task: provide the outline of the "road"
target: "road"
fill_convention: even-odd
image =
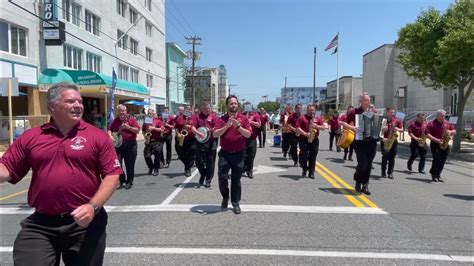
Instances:
[[[408,172],[405,167],[409,149],[400,146],[396,163],[394,181],[380,176],[380,152],[376,156],[370,187],[372,196],[355,195],[352,178],[356,161],[342,161],[342,153],[328,151],[328,134],[323,133],[321,139],[315,180],[301,177],[301,169],[293,166],[293,162],[282,157],[281,148],[271,146],[272,134],[268,134],[269,139],[265,148],[258,149],[255,164],[255,179],[242,178],[242,214],[234,215],[231,210],[220,211],[221,198],[217,184],[217,170],[211,188],[197,188],[198,173],[196,169],[190,178],[185,178],[182,164],[174,158],[169,169],[163,169],[158,177],[149,176],[142,154],[143,143],[139,143],[139,154],[136,167],[136,179],[132,189],[117,191],[107,205],[109,216],[107,245],[105,264],[139,265],[166,264],[362,264],[367,265],[390,264],[435,264],[444,265],[473,263],[473,164],[450,160],[443,175],[446,183],[431,183],[429,175]],[[16,235],[20,228],[19,222],[31,212],[27,207],[26,191],[30,180],[26,178],[15,186],[8,184],[0,184],[0,220],[1,226],[0,265],[12,265],[11,250]]]

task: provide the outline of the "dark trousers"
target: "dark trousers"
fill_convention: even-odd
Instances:
[[[266,126],[262,124],[259,131],[258,138],[259,142],[259,146],[262,147],[262,146],[265,147],[266,137]]]
[[[346,158],[348,153],[349,153],[349,159],[352,159],[354,148],[354,141],[349,147],[344,149],[344,158]]]
[[[152,141],[148,144],[145,144],[144,151],[144,155],[145,161],[149,169],[156,170],[157,172],[160,167],[160,161],[162,153],[163,143],[160,141]],[[154,160],[152,160],[151,156],[154,156]]]
[[[162,137],[163,147],[161,152],[160,161],[163,165],[165,163],[170,165],[172,152],[171,150],[172,142],[172,134],[168,134],[170,135],[165,135],[165,136],[163,139]],[[165,148],[166,146],[166,156],[165,158],[164,153],[163,151]]]
[[[417,141],[413,140],[412,140],[410,144],[411,155],[407,163],[407,165],[411,167],[414,161],[417,157],[419,154],[420,158],[420,159],[418,167],[418,171],[423,171],[425,166],[425,162],[426,158],[427,148],[421,147],[419,146]]]
[[[336,132],[329,132],[329,137],[330,135],[329,142],[329,149],[331,149],[332,150],[334,139],[336,139],[336,146],[338,147],[336,147],[339,152],[340,150],[340,149],[337,145],[338,142],[340,137],[340,134]]]
[[[355,140],[354,143],[354,149],[356,154],[357,160],[357,164],[356,171],[354,175],[354,179],[356,183],[360,183],[366,185],[368,185],[371,172],[371,166],[374,158],[376,154],[376,150],[377,142],[374,140],[365,141],[361,140]]]
[[[282,133],[282,150],[285,154],[286,153],[289,151],[290,143],[290,139],[292,134],[290,133]]]
[[[229,199],[229,190],[228,186],[229,170],[231,171],[231,181],[230,198],[232,203],[237,204],[240,202],[241,196],[241,183],[240,179],[244,168],[245,150],[239,151],[241,152],[231,153],[222,150],[219,152],[218,169],[218,173],[219,189],[221,194],[224,199]]]
[[[297,163],[298,161],[298,138],[295,134],[291,134],[290,141],[290,150],[289,152],[294,163]]]
[[[196,149],[195,162],[201,176],[199,183],[204,185],[204,181],[210,183],[213,178],[215,170],[216,150],[217,139],[212,139],[207,143],[196,143]]]
[[[445,150],[440,149],[440,145],[438,143],[432,142],[431,141],[430,146],[430,147],[433,159],[432,165],[430,171],[431,174],[435,177],[440,178],[441,173],[444,167],[447,157],[449,153],[449,148]]]
[[[44,215],[36,212],[25,219],[20,223],[22,228],[18,234],[14,243],[13,252],[14,265],[24,266],[35,265],[60,265],[61,256],[65,265],[102,265],[106,244],[106,234],[107,214],[103,208],[94,218],[87,228],[80,227],[74,220],[72,216],[68,215],[63,217],[57,216]]]
[[[316,158],[318,153],[319,147],[319,140],[317,137],[312,143],[308,143],[306,138],[299,141],[300,151],[299,156],[300,166],[303,170],[304,171],[308,171],[308,173],[314,173],[316,164]]]
[[[388,165],[388,169],[387,173],[389,174],[393,173],[393,171],[395,163],[395,158],[397,154],[397,149],[398,141],[395,140],[391,148],[388,152],[384,149],[384,142],[381,142],[382,159],[382,163],[381,167],[382,173],[386,173],[387,167],[387,163]]]
[[[135,168],[135,164],[137,156],[137,140],[131,141],[124,141],[120,147],[116,149],[117,157],[123,170],[123,160],[125,164],[126,171],[123,171],[127,174],[120,175],[120,184],[128,183],[132,184],[134,179]]]
[[[195,157],[195,139],[193,138],[185,138],[185,139],[182,146],[178,146],[178,141],[175,137],[175,148],[180,160],[181,160],[184,165],[185,169],[186,170],[190,170],[192,167],[194,163]]]
[[[256,155],[257,147],[257,142],[256,138],[251,138],[247,139],[247,146],[245,150],[245,156],[244,167],[244,171],[253,171],[254,165],[254,160]]]

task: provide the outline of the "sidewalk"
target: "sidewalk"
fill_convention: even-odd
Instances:
[[[474,162],[474,142],[472,141],[468,141],[465,140],[461,141],[461,151],[456,153],[451,151],[450,152],[448,158],[466,162]],[[400,138],[398,139],[399,145],[402,145],[407,147],[408,148],[410,144],[411,140],[411,139],[407,131],[405,131],[404,134],[404,140],[400,140]],[[452,140],[449,145],[452,146]],[[429,139],[428,142],[429,144]]]

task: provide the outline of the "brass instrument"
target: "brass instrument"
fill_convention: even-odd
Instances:
[[[318,129],[314,127],[313,119],[312,121],[311,119],[309,130],[308,143],[312,143],[316,137],[317,132],[318,134]]]
[[[396,141],[399,136],[398,132],[396,131],[395,131],[394,127],[393,127],[387,139],[384,144],[384,148],[385,152],[389,152],[393,146],[394,142]]]
[[[440,149],[445,150],[449,149],[449,143],[451,140],[451,136],[447,129],[446,123],[444,123],[443,126],[443,132],[442,143],[440,145]]]
[[[176,135],[178,140],[178,146],[183,146],[185,138],[189,134],[188,130],[185,129],[187,125],[188,117],[186,117],[186,121],[184,126],[183,127],[183,128],[180,132],[176,131]]]
[[[418,141],[418,146],[422,148],[427,148],[427,143],[426,141],[427,137],[425,133],[426,127],[424,122],[422,125],[422,133]]]
[[[150,144],[151,140],[151,135],[152,135],[150,130],[148,128],[145,134],[144,133],[145,144]]]
[[[285,117],[283,123],[283,127],[282,132],[285,133],[290,133],[291,131],[290,129],[289,131],[288,125],[289,127],[288,122],[289,114],[285,114]]]
[[[123,131],[122,126],[127,123],[128,123],[128,117],[123,121],[121,126],[117,132],[112,132],[111,134],[113,138],[114,147],[117,148],[121,147],[122,143],[123,145],[122,132]]]

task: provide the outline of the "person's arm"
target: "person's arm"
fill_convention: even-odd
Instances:
[[[414,135],[412,131],[413,131],[413,124],[409,126],[408,131],[410,138],[416,140],[414,141],[419,141],[419,138],[418,138]]]
[[[401,121],[402,120],[399,120],[395,127],[395,131],[402,132],[404,131],[403,124]]]
[[[139,126],[136,127],[128,124],[123,124],[122,127],[125,131],[126,130],[133,132],[131,133],[138,134],[140,130]]]
[[[224,134],[232,125],[229,120],[229,122],[227,123],[222,127],[218,129],[215,129],[213,132],[213,136],[214,138],[218,138]]]
[[[0,184],[11,180],[10,174],[8,170],[4,164],[2,163],[0,163]]]

